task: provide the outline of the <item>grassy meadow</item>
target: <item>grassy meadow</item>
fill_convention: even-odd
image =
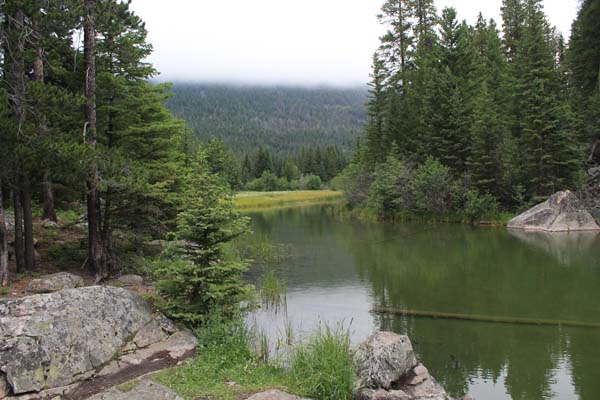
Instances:
[[[338,191],[324,190],[317,190],[313,191],[289,191],[267,192],[240,192],[235,198],[236,207],[240,210],[246,212],[252,212],[278,208],[292,207],[317,204],[336,203],[342,201],[343,197],[343,193]]]

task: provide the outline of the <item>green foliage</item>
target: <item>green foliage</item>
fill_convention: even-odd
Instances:
[[[208,318],[203,327],[195,331],[198,338],[199,347],[196,357],[179,367],[161,372],[154,378],[161,383],[171,387],[178,393],[189,398],[216,398],[226,400],[234,400],[245,394],[275,387],[290,387],[294,384],[286,370],[261,361],[256,353],[252,351],[253,335],[246,327],[245,322],[240,316],[231,319],[217,313]],[[228,382],[236,382],[236,385],[228,385]]]
[[[365,88],[309,88],[236,86],[180,83],[174,86],[174,97],[168,101],[168,108],[179,117],[185,119],[195,136],[205,141],[213,137],[219,137],[237,155],[248,153],[248,149],[257,149],[263,146],[269,149],[273,154],[284,156],[292,154],[303,146],[312,148],[336,145],[343,150],[349,150],[359,134],[365,119],[364,105],[367,94]],[[260,177],[262,170],[254,177]]]
[[[397,212],[414,208],[413,189],[413,171],[408,168],[405,163],[399,160],[393,155],[388,155],[386,162],[379,165],[374,172],[374,179],[369,189],[368,206],[376,212],[379,216],[384,218],[388,215],[392,215]]]
[[[477,191],[469,190],[464,194],[464,204],[463,213],[468,218],[470,223],[472,223],[487,216],[494,215],[498,212],[498,204],[496,199],[490,194],[481,195]]]
[[[246,185],[246,189],[254,191],[281,191],[290,189],[290,183],[284,178],[278,178],[276,175],[269,171],[264,171],[260,177],[251,181]]]
[[[561,190],[577,188],[582,164],[582,150],[599,141],[595,95],[598,84],[597,39],[599,7],[592,1],[584,1],[573,31],[573,50],[565,50],[564,40],[550,27],[539,0],[505,0],[502,5],[503,31],[502,39],[495,22],[480,15],[474,27],[458,21],[456,9],[446,7],[438,18],[431,2],[385,1],[379,19],[387,29],[374,56],[365,145],[358,148],[353,162],[334,184],[345,191],[351,206],[368,206],[382,217],[407,210],[438,214],[462,208],[462,194],[453,192],[452,187],[492,194],[504,208],[513,208]],[[412,190],[415,206],[395,203],[401,196],[393,182],[405,180],[403,171],[398,170],[397,159],[417,167]],[[591,155],[591,161],[600,159],[597,153]],[[570,63],[565,61],[565,52],[569,55]],[[431,158],[440,162],[432,165]]]
[[[450,211],[452,206],[451,200],[452,188],[452,181],[449,168],[443,165],[435,159],[429,158],[425,163],[421,165],[416,169],[413,183],[415,203],[418,210],[428,212],[441,214]]]
[[[158,306],[168,315],[189,325],[194,326],[200,325],[210,311],[217,308],[230,315],[236,312],[241,301],[249,298],[251,292],[250,287],[243,282],[242,275],[246,268],[246,263],[235,256],[230,247],[230,242],[247,231],[247,219],[240,216],[234,208],[231,196],[221,180],[208,172],[205,154],[201,153],[196,157],[193,167],[188,170],[188,185],[183,195],[186,208],[177,215],[177,230],[178,244],[166,250],[154,264],[152,270],[160,297],[157,301]]]
[[[291,365],[293,375],[298,382],[302,395],[324,400],[351,400],[356,375],[350,349],[350,337],[349,330],[340,325],[334,328],[325,325],[312,335],[307,344],[298,345],[294,350]]]
[[[298,188],[302,190],[320,190],[322,185],[322,182],[320,177],[315,175],[304,175],[299,179],[298,184]]]

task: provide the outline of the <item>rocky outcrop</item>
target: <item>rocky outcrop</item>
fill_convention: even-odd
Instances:
[[[307,399],[303,399],[294,395],[289,394],[278,390],[268,390],[268,391],[257,393],[246,399],[247,400],[309,400]]]
[[[355,399],[361,400],[451,400],[446,392],[429,373],[426,367],[419,363],[416,357],[409,337],[389,332],[377,332],[360,345],[355,353],[354,360],[359,377],[358,388],[355,393]]]
[[[25,289],[26,292],[39,294],[44,293],[49,293],[67,289],[76,288],[84,286],[84,281],[82,277],[66,272],[60,272],[32,280]]]
[[[18,299],[0,301],[0,400],[11,394],[17,399],[83,399],[115,385],[144,374],[174,365],[195,352],[196,340],[192,334],[179,330],[162,314],[153,312],[151,305],[140,297],[124,289],[113,287],[92,286],[74,289],[68,289],[53,293],[34,295]]]
[[[509,221],[507,227],[510,229],[520,229],[534,231],[563,232],[578,231],[600,231],[600,228],[588,210],[584,207],[582,202],[570,191],[565,191],[554,194],[546,201],[537,205],[529,210]]]
[[[121,390],[118,388],[112,388],[106,391],[93,396],[88,400],[182,400],[184,399],[171,390],[155,382],[148,380],[144,380],[128,390]]]
[[[120,284],[127,286],[139,286],[144,284],[144,280],[142,276],[137,275],[133,274],[127,274],[129,275],[124,275],[120,276],[117,280]]]

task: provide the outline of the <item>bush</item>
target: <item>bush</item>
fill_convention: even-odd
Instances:
[[[465,193],[464,213],[469,220],[470,223],[474,223],[477,220],[490,215],[497,213],[498,209],[497,200],[492,195],[488,194],[482,195],[478,192],[474,190],[470,190]]]
[[[425,163],[419,166],[416,170],[413,185],[416,206],[418,210],[438,214],[446,213],[452,209],[451,195],[452,191],[452,181],[449,169],[438,161],[432,158],[428,158]]]
[[[385,163],[379,165],[374,174],[374,180],[369,189],[368,206],[374,210],[378,215],[384,217],[399,211],[406,211],[413,207],[412,181],[413,177],[413,172],[401,161],[391,154],[387,159]]]
[[[363,164],[359,162],[353,162],[342,172],[336,180],[336,186],[343,191],[350,207],[357,207],[366,206],[369,194],[369,188],[373,180],[373,176]]]
[[[264,171],[260,178],[255,179],[249,182],[246,186],[246,190],[259,191],[263,191],[267,192],[272,191],[281,191],[290,189],[290,183],[284,178],[278,178],[276,175],[269,171]]]
[[[292,374],[297,381],[303,395],[322,400],[344,400],[351,399],[355,378],[355,371],[350,350],[350,338],[349,331],[340,325],[335,330],[327,326],[323,327],[304,345],[298,345],[294,350],[292,357]]]
[[[299,183],[300,189],[307,190],[317,190],[321,189],[322,182],[320,177],[315,175],[305,175],[300,178],[300,182]]]

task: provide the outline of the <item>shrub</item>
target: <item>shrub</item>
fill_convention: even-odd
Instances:
[[[305,175],[300,178],[300,182],[299,183],[300,189],[309,190],[317,190],[321,189],[322,182],[320,177],[315,175],[310,174],[312,175]]]
[[[385,163],[379,165],[374,174],[374,180],[369,189],[368,206],[374,210],[380,216],[384,216],[400,211],[410,210],[413,206],[413,197],[411,185],[412,185],[413,173],[405,164],[394,156],[390,154]]]
[[[497,200],[492,195],[488,194],[482,195],[478,192],[474,190],[470,190],[465,193],[464,211],[463,211],[466,217],[468,217],[470,223],[473,223],[477,220],[489,215],[497,213],[498,209]]]
[[[246,185],[246,189],[254,191],[275,191],[290,190],[290,183],[284,178],[278,178],[276,175],[269,171],[264,171],[260,178],[255,179],[251,181]]]
[[[369,188],[373,180],[373,176],[363,164],[359,162],[353,162],[348,166],[336,180],[336,184],[339,189],[343,190],[348,203],[352,207],[357,207],[364,206],[367,204]]]
[[[334,329],[328,326],[322,327],[310,338],[307,344],[297,346],[294,350],[292,357],[292,374],[297,381],[303,395],[323,400],[345,400],[351,398],[355,377],[355,371],[350,351],[350,332],[341,325]]]
[[[451,201],[452,181],[449,169],[438,161],[432,158],[428,158],[425,163],[419,166],[416,170],[413,185],[413,191],[415,198],[416,207],[421,211],[442,214],[451,210],[452,206]]]

